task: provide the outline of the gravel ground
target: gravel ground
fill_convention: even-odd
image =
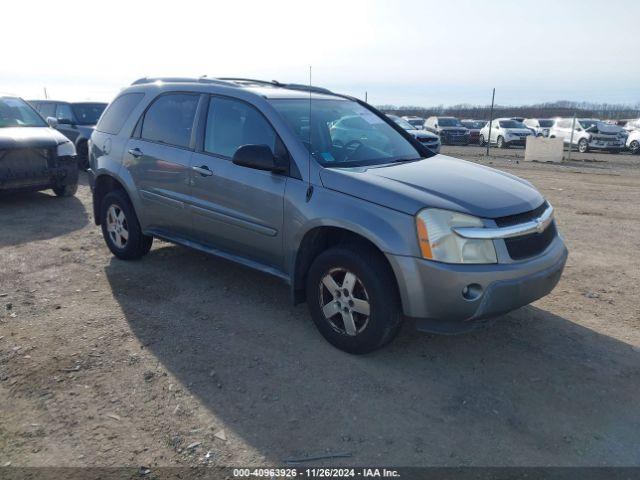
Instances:
[[[109,253],[91,217],[90,193],[85,181],[75,198],[58,199],[48,192],[2,197],[0,208],[0,465],[32,466],[280,465],[285,459],[334,453],[351,454],[324,464],[412,466],[437,465],[640,465],[640,303],[635,289],[640,282],[640,156],[578,153],[570,165],[524,164],[522,150],[492,151],[501,158],[484,158],[480,147],[443,147],[443,152],[507,170],[533,182],[556,208],[558,224],[571,252],[563,278],[551,295],[501,318],[490,328],[464,336],[442,337],[414,333],[408,324],[390,347],[366,356],[350,356],[331,347],[314,328],[305,306],[290,307],[287,288],[274,278],[178,246],[156,241],[152,252],[138,263],[117,261]]]

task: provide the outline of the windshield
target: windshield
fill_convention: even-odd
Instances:
[[[381,118],[356,102],[347,100],[314,100],[310,103],[309,99],[272,99],[271,103],[297,135],[318,162],[326,167],[345,167],[370,165],[420,159],[421,155],[411,143]]]
[[[470,129],[480,129],[484,127],[487,122],[485,121],[479,121],[468,120],[460,122],[464,125],[464,126]]]
[[[424,123],[424,121],[423,119],[415,118],[417,119],[413,119],[405,120],[413,127],[411,128],[415,129],[415,127],[422,127]]]
[[[446,117],[441,117],[438,119],[438,123],[440,127],[458,127],[463,126],[460,121],[456,118]]]
[[[414,125],[413,125],[407,121],[399,117],[395,116],[389,116],[394,122],[402,128],[406,130],[415,130],[415,129]]]
[[[600,121],[596,119],[580,119],[579,122],[580,124],[585,130],[593,126],[598,124]]]
[[[552,120],[539,120],[539,123],[540,127],[544,128],[548,128],[553,126],[554,121]]]
[[[107,105],[103,103],[83,103],[79,104],[73,104],[72,108],[78,124],[83,125],[95,125]]]
[[[501,128],[510,128],[517,129],[515,128],[522,129],[527,129],[527,128],[523,123],[513,120],[504,120],[499,122]]]
[[[47,124],[34,109],[25,102],[18,98],[5,97],[0,99],[0,128],[13,127],[47,127]]]

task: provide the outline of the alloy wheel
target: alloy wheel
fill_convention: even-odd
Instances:
[[[319,285],[319,300],[322,313],[333,329],[345,335],[354,336],[362,332],[367,326],[370,316],[370,304],[368,294],[362,282],[353,272],[341,267],[337,267],[330,270],[322,279]]]
[[[129,231],[126,217],[122,209],[117,205],[113,204],[107,209],[106,221],[107,231],[113,243],[116,247],[121,249],[125,248],[129,238]]]

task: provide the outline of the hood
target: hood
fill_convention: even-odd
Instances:
[[[63,143],[68,142],[68,139],[61,133],[49,127],[11,127],[7,128],[0,128],[0,149],[35,148],[51,148]]]
[[[599,122],[596,124],[597,132],[593,132],[587,129],[589,133],[599,133],[612,135],[610,134],[617,134],[624,130],[620,127],[615,125],[608,124],[604,122]]]
[[[529,183],[513,175],[470,162],[442,155],[437,155],[419,161],[368,167],[344,168],[325,168],[321,170],[320,176],[325,187],[403,212],[413,215],[423,208],[428,207],[447,209],[486,218],[495,218],[530,211],[541,205],[544,199],[538,191]]]

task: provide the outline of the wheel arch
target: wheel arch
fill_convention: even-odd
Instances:
[[[388,261],[384,252],[374,241],[364,234],[348,227],[337,225],[319,225],[311,228],[306,231],[299,242],[291,272],[291,292],[294,305],[305,302],[305,287],[308,271],[314,260],[323,252],[332,247],[339,245],[358,245],[381,257],[388,268],[397,285],[397,279],[392,267]]]
[[[93,189],[93,209],[94,221],[96,225],[100,225],[101,223],[99,216],[100,214],[99,209],[105,195],[110,192],[116,190],[122,190],[131,200],[131,198],[123,182],[115,176],[108,173],[102,173],[96,177]]]

